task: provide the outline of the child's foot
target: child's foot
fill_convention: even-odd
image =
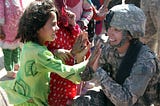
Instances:
[[[19,64],[15,64],[14,67],[14,71],[18,71],[19,67]]]
[[[87,80],[84,86],[85,88],[90,89],[94,88],[95,87],[95,83],[90,82],[88,81]]]
[[[7,71],[7,73],[6,77],[11,78],[15,78],[16,77],[16,73],[12,71]]]

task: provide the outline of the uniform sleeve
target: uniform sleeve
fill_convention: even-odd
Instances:
[[[87,26],[90,20],[92,19],[93,15],[93,10],[91,4],[87,1],[89,0],[84,0],[83,3],[83,13],[80,20],[81,21],[84,23],[84,26]]]
[[[43,67],[41,68],[44,69],[49,72],[54,72],[60,75],[61,77],[66,78],[70,80],[75,83],[77,83],[81,81],[81,79],[79,75],[79,73],[83,71],[85,69],[87,62],[87,61],[82,62],[82,63],[71,66],[63,64],[61,60],[54,58],[53,54],[50,51],[46,50],[47,51],[39,52],[38,55],[37,60],[38,66],[39,68]],[[40,70],[43,71],[44,71],[44,70]]]
[[[0,0],[0,25],[3,25],[5,21],[5,15],[4,11],[5,7],[5,3],[3,2],[6,0]]]
[[[149,82],[152,78],[155,73],[155,63],[154,59],[144,59],[145,56],[143,56],[143,58],[138,59],[136,63],[134,65],[131,71],[131,73],[129,77],[127,77],[123,85],[121,85],[115,82],[106,72],[106,71],[99,67],[94,75],[93,75],[95,80],[102,86],[102,89],[107,97],[108,98],[112,101],[112,103],[116,105],[117,106],[132,106],[137,101],[139,97],[143,95],[146,89]]]

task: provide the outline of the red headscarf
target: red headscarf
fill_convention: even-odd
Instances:
[[[67,17],[68,17],[66,12],[65,9],[66,6],[65,5],[64,0],[55,0],[54,2],[60,14],[58,21],[58,26],[61,27],[67,27],[68,25],[68,21]]]

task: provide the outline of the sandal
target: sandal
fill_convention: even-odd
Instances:
[[[7,71],[7,73],[6,77],[10,78],[14,78],[12,79],[16,78],[16,73],[12,71]]]

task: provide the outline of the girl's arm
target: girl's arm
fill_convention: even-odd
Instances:
[[[46,50],[44,51],[42,53],[42,51],[38,53],[38,59],[37,57],[38,64],[37,64],[38,66],[37,67],[41,68],[41,66],[44,70],[42,71],[54,72],[60,75],[61,77],[66,78],[70,80],[75,83],[79,83],[81,80],[80,75],[79,77],[79,73],[83,71],[85,69],[87,62],[87,61],[82,62],[78,64],[71,66],[63,64],[61,60],[60,59],[56,59],[50,51]]]

